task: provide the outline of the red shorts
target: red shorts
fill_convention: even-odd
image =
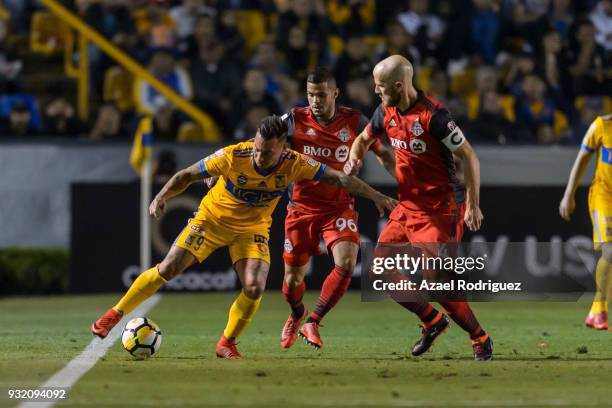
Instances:
[[[453,209],[446,213],[427,214],[421,213],[417,213],[407,210],[400,204],[391,213],[388,221],[380,235],[378,241],[380,243],[410,243],[414,246],[425,243],[449,243],[460,242],[462,238],[464,229],[464,218],[465,206]]]
[[[306,264],[311,256],[322,254],[319,245],[322,238],[330,254],[336,244],[342,241],[349,241],[360,245],[360,237],[357,226],[357,212],[350,207],[338,212],[315,214],[301,211],[294,208],[288,207],[288,212],[285,222],[285,235],[283,259],[289,266],[301,266]]]

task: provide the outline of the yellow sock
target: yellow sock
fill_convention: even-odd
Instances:
[[[612,297],[612,264],[606,260],[602,256],[598,262],[597,268],[605,269],[605,272],[600,272],[607,275],[607,286],[605,287],[606,295],[606,304]],[[606,309],[607,311],[607,304]]]
[[[594,315],[603,312],[607,312],[608,308],[608,302],[606,301],[593,301],[590,311],[590,313]]]
[[[228,322],[223,334],[228,338],[237,338],[244,330],[248,326],[259,307],[261,300],[261,296],[257,299],[251,299],[242,291],[230,308]]]
[[[612,266],[602,257],[599,258],[596,268],[595,276],[596,280],[596,288],[595,297],[590,311],[593,315],[602,312],[607,312],[608,308],[608,300],[610,297],[612,289],[612,280],[610,275],[612,272]]]
[[[137,307],[141,303],[158,291],[161,286],[168,282],[159,274],[158,265],[141,273],[133,283],[126,293],[113,308],[117,311],[121,311],[125,315],[129,313]]]

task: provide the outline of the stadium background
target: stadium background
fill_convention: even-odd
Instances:
[[[546,243],[553,237],[591,236],[584,191],[580,194],[581,206],[571,224],[566,225],[556,217],[556,206],[581,137],[595,116],[611,111],[611,1],[519,0],[294,1],[202,0],[176,1],[67,1],[59,2],[184,98],[192,102],[207,121],[197,120],[91,42],[81,43],[82,31],[71,29],[57,12],[42,6],[51,2],[4,0],[0,8],[0,161],[2,168],[0,211],[3,221],[0,245],[3,249],[2,286],[3,293],[121,290],[126,270],[138,270],[138,185],[127,160],[133,134],[145,118],[153,118],[154,179],[158,187],[176,170],[205,156],[219,146],[251,137],[260,118],[305,104],[304,81],[308,70],[320,64],[333,68],[341,91],[339,102],[371,114],[377,103],[370,73],[375,62],[395,52],[407,57],[414,63],[418,86],[447,105],[474,144],[482,162],[484,228],[480,233],[493,242],[502,234],[520,242],[531,235]],[[154,261],[158,261],[205,189],[194,185],[192,199],[154,226]],[[212,289],[234,288],[227,258],[223,251],[202,268],[226,273]],[[269,286],[277,288],[282,267],[279,261],[282,224],[276,221],[273,232],[273,265]],[[377,228],[371,206],[361,203],[361,229],[369,239],[376,239]],[[362,177],[375,186],[386,190],[391,185],[380,168],[369,162]],[[328,270],[325,257],[315,261],[314,270]],[[318,286],[322,274],[314,274],[312,283]],[[51,261],[58,267],[39,267]]]

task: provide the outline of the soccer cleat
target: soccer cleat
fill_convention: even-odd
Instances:
[[[303,338],[306,342],[308,344],[312,346],[317,349],[323,348],[323,343],[320,337],[319,330],[319,324],[315,322],[311,322],[303,325],[299,332],[299,336]]]
[[[608,317],[606,311],[604,311],[594,314],[589,312],[585,320],[585,325],[590,328],[598,330],[608,330]]]
[[[110,308],[105,314],[92,324],[91,328],[91,332],[96,336],[103,339],[107,336],[112,328],[120,321],[123,316],[123,313]]]
[[[493,343],[491,339],[488,335],[475,339],[471,340],[474,351],[474,360],[479,361],[484,361],[491,360],[493,355]]]
[[[420,340],[416,342],[412,349],[412,356],[419,356],[429,350],[435,339],[447,329],[449,325],[449,320],[443,313],[442,316],[436,323],[429,327],[422,327],[422,336]]]
[[[300,318],[296,319],[290,314],[288,318],[285,323],[281,333],[280,343],[280,347],[286,349],[290,348],[294,344],[297,339],[299,330],[301,323],[308,313],[306,307],[304,307],[304,313]]]
[[[216,353],[217,357],[221,358],[230,359],[234,360],[243,358],[238,351],[236,347],[237,343],[229,341],[223,334],[216,345]]]

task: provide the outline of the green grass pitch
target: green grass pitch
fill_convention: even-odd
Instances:
[[[406,353],[420,334],[415,317],[392,302],[361,303],[358,293],[349,293],[326,318],[322,330],[325,347],[317,352],[300,340],[289,350],[279,349],[279,332],[289,312],[279,292],[271,291],[266,294],[253,323],[239,340],[239,349],[245,358],[241,361],[226,361],[215,357],[214,346],[225,324],[228,309],[236,294],[165,294],[148,316],[161,326],[163,343],[158,354],[148,361],[133,361],[118,341],[98,364],[77,382],[69,392],[68,400],[59,405],[91,407],[112,406],[287,407],[514,406],[606,406],[612,401],[610,382],[612,375],[612,333],[585,329],[583,322],[588,303],[477,303],[473,305],[481,322],[495,340],[494,361],[474,363],[468,337],[455,325],[437,340],[434,350],[418,359]],[[116,300],[117,295],[25,298],[0,299],[0,390],[37,387],[81,352],[91,340],[88,325]],[[0,406],[16,406],[2,394]],[[307,304],[312,306],[317,294],[313,292],[307,294]]]

